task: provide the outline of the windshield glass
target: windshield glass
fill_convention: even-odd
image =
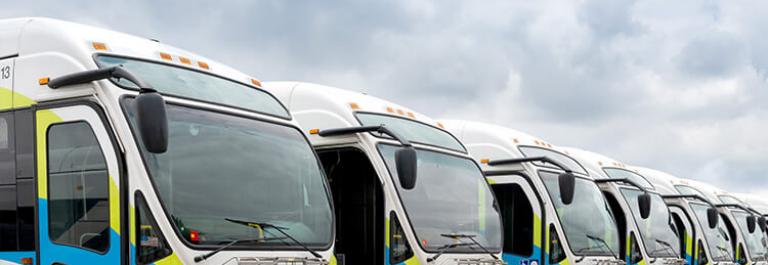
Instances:
[[[631,209],[633,218],[637,224],[647,252],[650,257],[677,257],[679,252],[678,238],[675,231],[671,228],[671,217],[664,201],[661,196],[655,193],[648,193],[651,197],[651,213],[647,219],[642,219],[639,209],[638,200],[638,196],[645,192],[635,189],[622,188],[621,191],[623,196]]]
[[[719,217],[718,225],[714,229],[710,229],[708,224],[707,211],[710,206],[705,204],[697,203],[689,203],[694,212],[699,223],[699,225],[704,230],[704,234],[707,241],[707,244],[714,261],[732,261],[733,251],[728,234],[728,231],[725,226],[722,217]]]
[[[746,212],[738,210],[731,211],[739,226],[740,230],[742,234],[745,239],[750,257],[754,260],[765,260],[766,248],[764,238],[764,233],[761,233],[760,228],[756,228],[753,233],[749,233],[747,222],[747,218],[750,214]]]
[[[268,93],[254,87],[195,71],[159,63],[155,63],[139,60],[108,56],[99,56],[96,60],[101,68],[120,65],[135,75],[139,76],[162,94],[172,95],[202,101],[217,103],[250,110],[288,119],[290,118],[288,111],[280,104],[278,100]],[[112,80],[124,87],[135,88],[134,84],[126,80]]]
[[[745,205],[745,203],[731,196],[725,195],[721,195],[717,198],[719,198],[723,204],[730,204],[741,205]]]
[[[558,179],[558,174],[544,171],[540,171],[540,175],[545,184],[562,226],[568,243],[574,254],[585,256],[616,256],[619,248],[618,231],[607,203],[597,185],[592,181],[576,177],[574,198],[571,204],[565,205],[561,202]]]
[[[470,159],[424,150],[417,150],[418,168],[415,189],[407,190],[401,188],[394,160],[395,151],[400,147],[384,144],[380,144],[378,148],[386,163],[420,244],[423,249],[430,252],[437,252],[447,245],[457,243],[454,239],[442,236],[446,234],[465,234],[471,236],[487,249],[493,252],[501,251],[501,234],[500,215],[494,207],[494,197],[478,166]],[[481,248],[472,245],[449,248],[445,252],[482,252]],[[463,243],[471,243],[470,239],[464,239]]]
[[[300,241],[314,247],[327,247],[332,242],[332,212],[325,182],[320,165],[309,144],[300,131],[291,127],[176,105],[167,104],[167,111],[169,142],[167,152],[159,154],[149,153],[141,146],[144,159],[154,185],[166,211],[177,230],[187,242],[198,245],[218,245],[235,239],[256,239],[282,236],[275,230],[266,227],[263,231],[226,221],[227,218],[269,223],[286,228],[285,231]],[[261,243],[253,243],[257,247],[294,245],[291,241],[269,240]],[[123,103],[133,127],[135,122],[133,100],[128,99]]]
[[[573,158],[564,154],[548,149],[541,148],[537,147],[527,146],[520,146],[519,149],[522,154],[526,157],[547,157],[554,160],[560,164],[566,167],[572,171],[588,175],[586,170]],[[559,169],[560,171],[560,168],[545,162],[535,161],[534,164],[547,167]]]
[[[449,133],[440,129],[418,122],[398,117],[367,113],[355,113],[361,124],[365,126],[376,126],[384,124],[389,129],[393,131],[409,141],[436,146],[463,152],[466,151],[462,144],[454,137]]]
[[[604,168],[605,173],[612,179],[620,179],[625,178],[632,181],[641,186],[647,189],[654,189],[653,185],[640,175],[634,172],[628,170],[617,168]]]
[[[683,185],[675,185],[675,189],[682,195],[696,195],[706,199],[707,197],[702,193],[698,190],[692,187]]]

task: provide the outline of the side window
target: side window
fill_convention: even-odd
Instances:
[[[137,247],[137,264],[150,264],[171,254],[172,252],[167,242],[159,229],[154,217],[151,213],[142,194],[140,193],[136,193],[136,215],[135,220],[137,220],[136,234],[137,238],[135,240]]]
[[[502,217],[504,232],[504,241],[503,252],[521,256],[529,256],[533,254],[534,213],[530,202],[521,186],[514,184],[495,184],[492,187],[500,207]]]
[[[34,201],[35,197],[33,183],[34,166],[33,155],[34,138],[32,110],[19,110],[12,112],[0,113],[0,251],[27,251],[34,250],[35,243],[34,228]]]
[[[550,250],[549,255],[549,264],[554,264],[559,263],[567,258],[562,244],[561,244],[559,236],[555,227],[553,224],[550,224],[549,231],[550,236],[549,241]]]
[[[391,245],[390,252],[390,263],[395,264],[403,262],[413,256],[413,253],[408,243],[402,227],[394,212],[391,212],[390,217],[390,241]]]
[[[16,250],[17,246],[16,233],[17,228],[16,223],[16,200],[15,177],[15,158],[13,132],[13,116],[12,112],[0,113],[0,251],[11,251]]]
[[[61,244],[69,245],[104,253],[109,247],[109,177],[103,153],[91,128],[86,122],[74,122],[52,125],[47,131],[47,152],[49,213],[50,235],[52,241]]]

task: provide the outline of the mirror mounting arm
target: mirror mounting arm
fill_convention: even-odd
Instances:
[[[147,93],[156,92],[156,90],[149,84],[136,76],[121,66],[114,66],[110,67],[74,73],[58,77],[51,80],[48,85],[51,89],[55,89],[66,86],[82,84],[109,78],[125,79],[135,84],[141,93]]]
[[[648,189],[631,180],[627,178],[611,178],[607,179],[597,179],[593,181],[596,183],[605,183],[618,182],[622,182],[628,184],[637,188],[646,193],[648,193]]]
[[[319,136],[324,137],[336,136],[352,134],[368,132],[376,132],[388,135],[390,136],[400,143],[403,147],[411,147],[412,145],[409,141],[398,134],[388,129],[384,124],[376,126],[361,126],[341,128],[329,129],[321,130],[318,134]]]

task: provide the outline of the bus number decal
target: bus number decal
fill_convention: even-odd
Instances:
[[[0,68],[0,78],[5,79],[9,79],[11,75],[11,67],[9,66],[2,66],[2,68]]]

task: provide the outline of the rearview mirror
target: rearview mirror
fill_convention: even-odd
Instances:
[[[563,204],[568,205],[572,203],[574,198],[575,188],[575,178],[576,178],[573,174],[565,172],[567,173],[560,174],[558,178],[559,189],[560,193],[561,200]]]
[[[638,195],[638,205],[640,213],[642,219],[646,219],[650,216],[651,206],[651,197],[648,193],[645,193]]]
[[[151,92],[143,92],[138,95],[135,100],[136,112],[136,123],[144,145],[147,150],[152,153],[163,153],[167,151],[168,141],[168,124],[166,114],[166,108],[164,98],[158,93],[153,91]]]
[[[754,215],[750,215],[746,217],[748,231],[750,234],[754,232],[756,230],[757,222],[756,218],[757,219]]]
[[[715,229],[713,228],[717,227],[719,219],[719,215],[718,211],[714,208],[708,208],[707,211],[708,224],[710,229]]]
[[[416,150],[412,147],[408,146],[400,149],[395,152],[395,156],[396,168],[401,187],[404,189],[409,190],[414,188],[416,183],[417,175],[417,159]]]

